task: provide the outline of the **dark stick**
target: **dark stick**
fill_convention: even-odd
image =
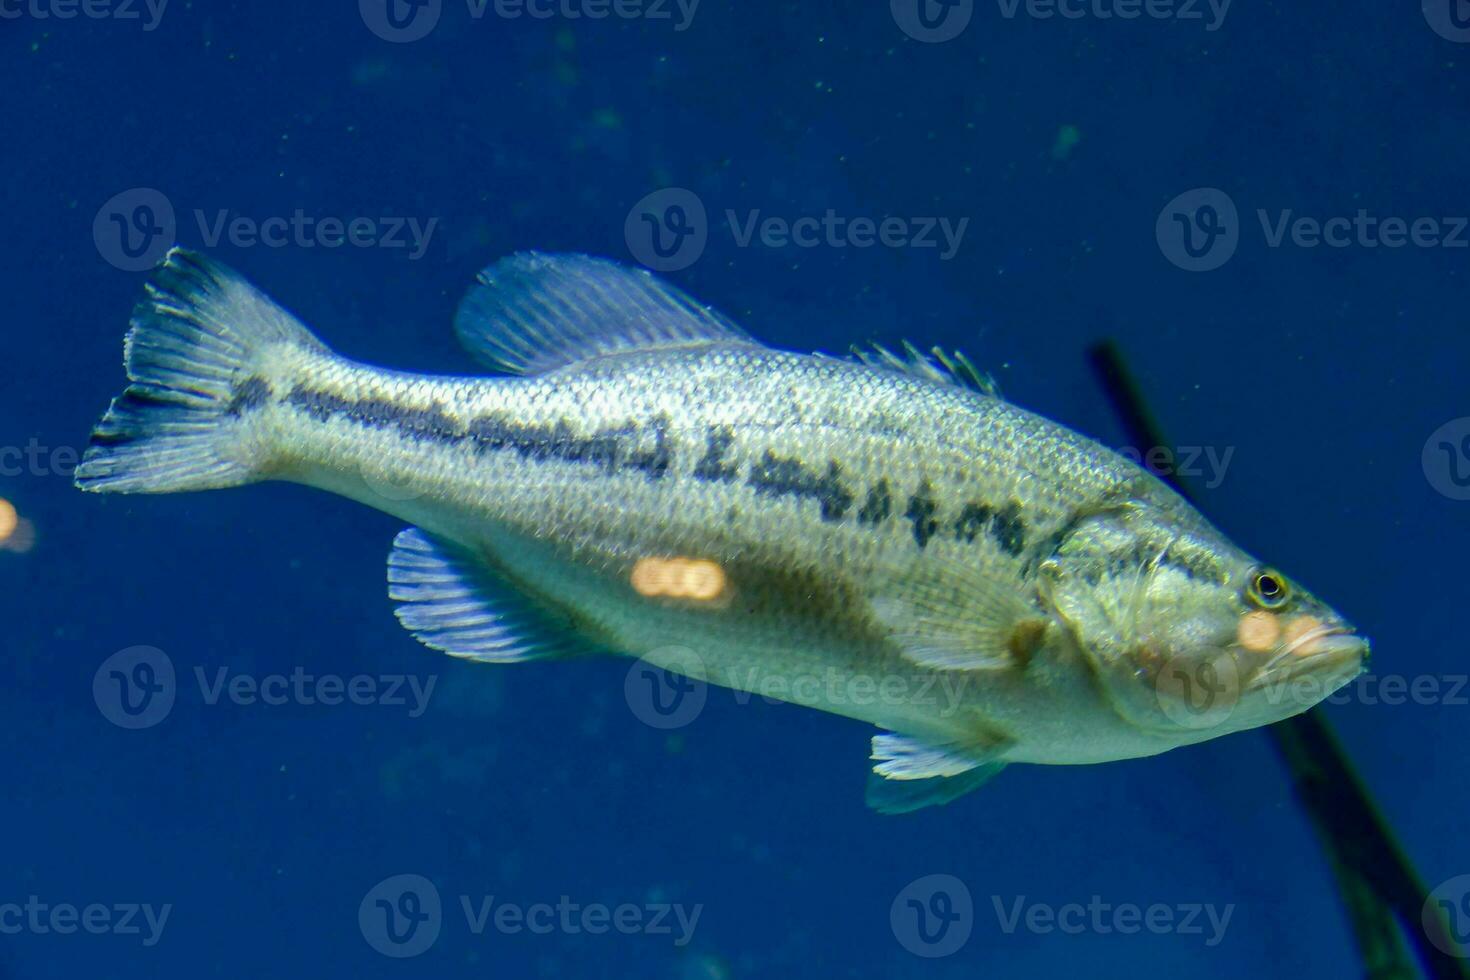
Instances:
[[[1376,980],[1410,977],[1414,971],[1395,936],[1394,915],[1428,975],[1435,980],[1470,980],[1466,961],[1443,951],[1457,949],[1442,915],[1432,914],[1422,921],[1428,891],[1397,843],[1324,718],[1314,709],[1276,724],[1267,729],[1290,775],[1297,800],[1307,812],[1327,852],[1364,962],[1365,976]],[[1088,359],[1125,431],[1145,459],[1150,448],[1167,445],[1147,409],[1114,341],[1105,340],[1088,349]],[[1156,473],[1188,500],[1195,499],[1175,472]],[[1432,939],[1425,933],[1425,924],[1438,934]]]

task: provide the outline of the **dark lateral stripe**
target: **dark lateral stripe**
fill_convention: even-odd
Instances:
[[[452,420],[437,407],[429,409],[405,408],[387,400],[377,399],[353,400],[329,393],[297,387],[287,397],[285,401],[318,420],[325,421],[335,417],[343,417],[357,424],[376,429],[396,429],[409,438],[454,443],[463,435]]]
[[[593,465],[609,474],[629,470],[643,472],[650,480],[665,477],[674,462],[669,419],[661,415],[642,426],[630,423],[579,436],[569,420],[540,424],[522,423],[502,413],[476,418],[463,429],[439,407],[406,408],[386,399],[352,399],[299,386],[286,395],[285,402],[321,422],[341,417],[368,428],[395,431],[405,438],[454,446],[470,442],[481,452],[512,450],[528,461],[552,460]],[[746,483],[762,496],[790,496],[817,501],[823,521],[841,522],[852,510],[857,498],[844,482],[840,465],[830,460],[823,471],[768,450],[751,467]],[[1019,504],[1013,502],[999,509],[978,501],[965,504],[953,523],[955,538],[971,542],[985,530],[1007,554],[1019,556],[1025,548],[1026,532]],[[725,482],[738,478],[738,467],[726,459],[735,437],[728,426],[712,426],[706,433],[706,450],[692,472],[697,479]],[[939,508],[932,485],[925,480],[908,500],[903,516],[912,523],[914,539],[922,549],[940,529]],[[855,516],[860,523],[876,527],[895,513],[890,481],[881,478],[869,488]],[[272,391],[262,379],[252,378],[241,384],[230,406],[238,415],[268,402]]]
[[[726,454],[734,441],[734,432],[729,426],[713,426],[708,429],[706,436],[706,451],[694,468],[693,474],[696,479],[711,481],[727,482],[738,477],[738,467],[725,461]]]
[[[1016,502],[1012,502],[997,513],[991,527],[991,533],[1003,551],[1014,557],[1020,556],[1025,547],[1026,527],[1020,516],[1020,507]]]
[[[1026,527],[1021,517],[1021,507],[1014,501],[999,509],[982,502],[970,502],[964,506],[954,523],[955,539],[971,542],[983,531],[988,531],[1001,549],[1011,556],[1019,556],[1025,548]]]
[[[913,534],[920,548],[924,548],[938,528],[938,522],[935,517],[938,509],[933,493],[932,487],[928,481],[924,481],[916,492],[910,497],[905,515],[913,524]]]
[[[814,471],[797,459],[779,457],[767,449],[761,460],[752,465],[747,483],[759,493],[774,496],[788,495],[813,499],[820,503],[822,520],[837,521],[843,518],[854,502],[853,494],[842,484],[840,466],[834,461],[829,461],[825,474]]]
[[[250,377],[239,385],[226,409],[229,415],[238,417],[248,411],[258,408],[269,401],[272,389],[264,379],[257,377]]]
[[[955,537],[972,543],[975,538],[989,523],[994,514],[994,509],[983,503],[970,502],[964,506],[954,525]]]
[[[476,418],[463,429],[439,408],[406,408],[382,399],[352,400],[328,393],[298,387],[287,396],[286,401],[321,422],[338,416],[369,428],[394,431],[409,439],[453,446],[469,442],[482,452],[514,450],[524,459],[539,461],[554,460],[595,465],[610,474],[624,468],[644,472],[651,480],[665,476],[672,462],[672,449],[668,435],[669,421],[664,415],[653,419],[646,429],[653,434],[653,447],[642,447],[645,430],[633,424],[601,429],[589,435],[578,435],[566,419],[550,424],[526,424],[499,414]]]
[[[876,525],[884,521],[892,514],[892,497],[888,480],[881,479],[869,489],[865,502],[857,515],[859,521],[866,524]]]
[[[626,465],[632,468],[642,470],[653,480],[665,476],[672,462],[672,449],[668,433],[669,429],[669,419],[661,414],[652,420],[651,427],[654,434],[655,444],[653,448],[645,450],[634,450],[628,456]],[[637,438],[637,429],[631,426],[628,437],[631,442]]]

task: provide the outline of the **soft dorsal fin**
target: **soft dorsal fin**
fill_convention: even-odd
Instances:
[[[875,343],[868,349],[853,346],[851,353],[856,360],[870,367],[895,371],[939,383],[968,388],[993,397],[1001,397],[998,385],[992,376],[979,370],[960,350],[949,353],[936,346],[927,354],[908,341],[903,341],[903,357]]]
[[[456,330],[462,344],[481,362],[499,371],[525,375],[538,374],[593,357],[615,353],[720,342],[754,343],[753,339],[732,322],[643,270],[584,255],[557,255],[527,252],[505,258],[483,270],[456,312]]]

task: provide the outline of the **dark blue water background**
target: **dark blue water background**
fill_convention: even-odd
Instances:
[[[1238,540],[1326,595],[1375,638],[1377,673],[1444,679],[1464,674],[1466,507],[1427,480],[1420,451],[1435,428],[1467,413],[1466,247],[1270,247],[1256,215],[1447,217],[1467,214],[1467,47],[1434,33],[1415,4],[1236,2],[1217,31],[1196,20],[1011,17],[984,1],[956,39],[922,44],[900,30],[885,2],[703,2],[685,31],[668,20],[473,17],[455,0],[423,41],[386,43],[347,0],[292,4],[173,0],[154,31],[118,18],[0,18],[4,377],[0,413],[6,446],[74,450],[122,381],[119,343],[145,274],[120,271],[94,239],[94,218],[115,194],[155,187],[175,208],[178,239],[243,270],[348,355],[406,370],[469,372],[449,321],[476,269],[515,249],[576,250],[631,260],[624,219],[642,197],[667,186],[693,190],[711,216],[702,257],[669,277],[777,346],[838,350],[867,339],[962,346],[1018,401],[1117,446],[1125,441],[1084,361],[1085,346],[1105,334],[1118,339],[1172,441],[1234,453],[1203,505]],[[0,902],[172,905],[160,942],[122,935],[0,934],[0,975],[26,977],[761,977],[1350,976],[1356,967],[1330,873],[1266,736],[1252,732],[1146,760],[1073,769],[1018,767],[955,805],[900,819],[874,816],[861,803],[870,728],[832,716],[713,692],[697,723],[671,734],[644,726],[624,704],[625,663],[595,660],[497,669],[439,658],[398,628],[384,594],[384,558],[398,521],[288,485],[176,498],[86,498],[72,489],[61,463],[9,468],[0,488],[39,532],[30,554],[0,553],[3,629]],[[1391,705],[1357,694],[1324,709],[1429,883],[1468,872],[1465,700]],[[497,902],[680,903],[703,911],[686,947],[667,936],[471,931],[458,900],[492,895]],[[435,677],[430,710],[414,719],[400,706],[209,704],[193,678],[232,673]],[[969,219],[960,249],[741,246],[724,215],[801,216]],[[309,216],[438,219],[423,257],[396,248],[207,243],[194,212],[259,220],[300,211]],[[993,905],[1026,902],[1234,906],[1225,936],[1004,931]],[[379,881],[402,872],[427,876],[445,899],[443,935],[419,958],[390,960],[364,941],[358,904]],[[158,726],[127,732],[98,711],[92,677],[108,655],[141,644],[165,650],[180,674],[178,704]],[[890,928],[890,904],[908,883],[937,872],[965,881],[976,909],[965,948],[939,960],[912,956]],[[1221,188],[1239,209],[1237,253],[1214,272],[1184,272],[1161,251],[1154,223],[1171,198],[1196,187]]]

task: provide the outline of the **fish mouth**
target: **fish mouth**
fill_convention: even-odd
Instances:
[[[1267,663],[1260,668],[1251,684],[1253,688],[1272,682],[1287,681],[1310,677],[1318,679],[1330,677],[1343,683],[1365,670],[1371,655],[1370,642],[1345,623],[1319,625],[1292,639]]]

